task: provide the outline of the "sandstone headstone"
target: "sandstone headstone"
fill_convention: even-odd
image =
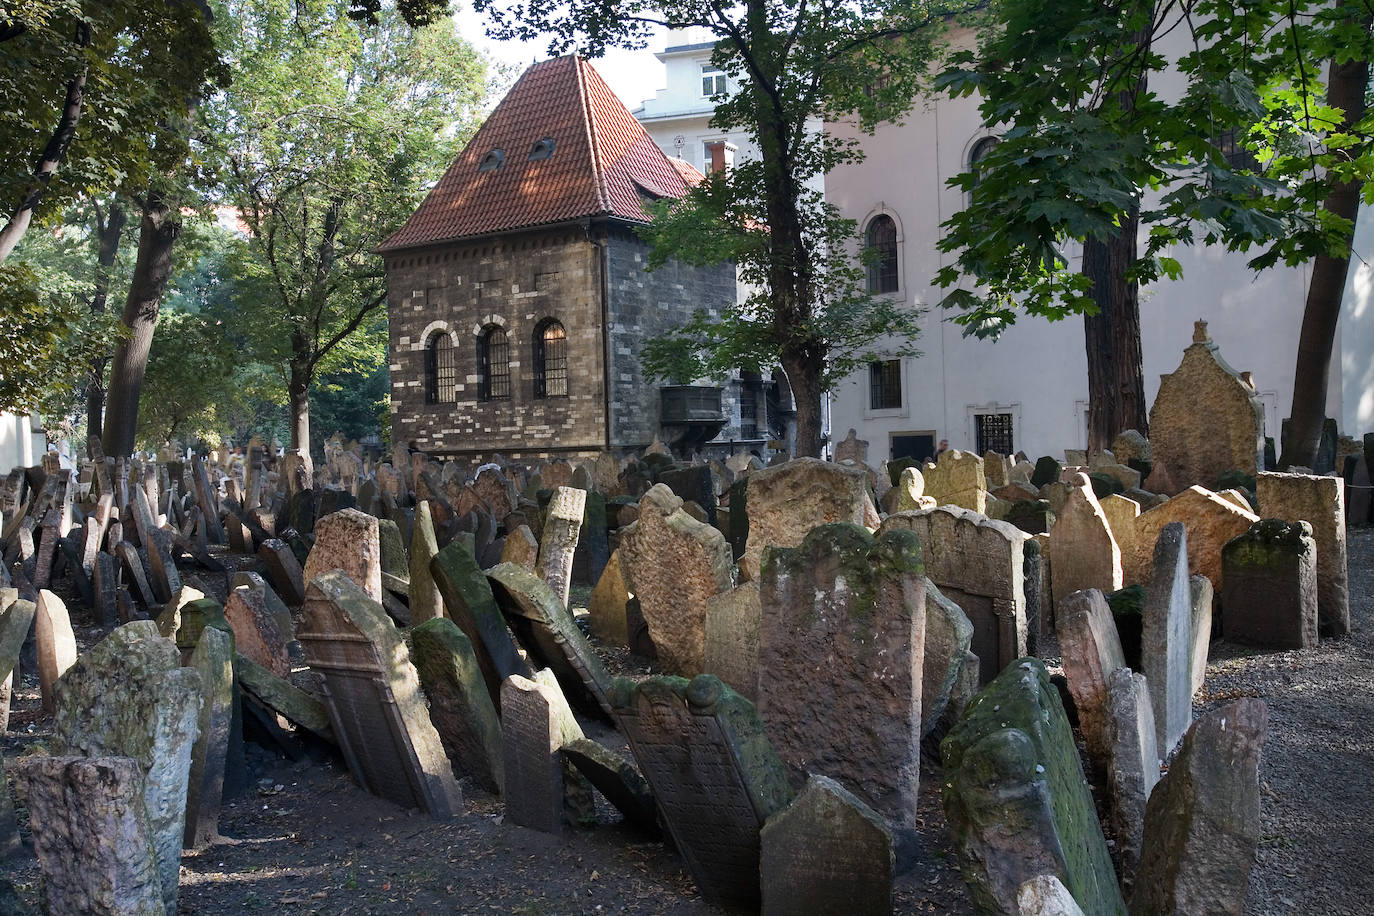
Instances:
[[[565,758],[604,796],[625,816],[626,821],[647,835],[657,837],[661,835],[657,817],[657,807],[648,784],[636,768],[617,754],[588,738],[579,738],[564,744],[561,751]]]
[[[234,704],[233,636],[215,628],[205,628],[202,633],[189,665],[200,674],[202,700],[198,718],[197,735],[192,751],[186,806],[186,818],[183,843],[185,848],[195,849],[213,842],[218,838],[218,821],[223,791]]]
[[[1140,503],[1121,494],[1112,494],[1098,501],[1107,520],[1108,526],[1124,560],[1134,548],[1133,540],[1135,535],[1136,521],[1141,511]]]
[[[1168,771],[1151,793],[1146,809],[1141,861],[1131,902],[1131,916],[1204,913],[1240,916],[1245,912],[1249,879],[1260,837],[1260,811],[1259,758],[1267,727],[1267,708],[1262,700],[1246,697],[1223,704],[1199,719],[1189,730]]]
[[[429,715],[457,776],[470,776],[488,792],[500,793],[504,782],[501,726],[470,641],[450,619],[432,618],[410,631],[414,663],[429,704]]]
[[[827,916],[841,913],[892,914],[892,885],[895,869],[892,835],[881,817],[839,783],[824,776],[812,775],[791,805],[770,817],[761,830],[761,855],[762,913],[766,916]]]
[[[1146,802],[1159,778],[1159,759],[1153,708],[1145,675],[1133,674],[1129,668],[1119,667],[1108,676],[1107,688],[1110,797],[1113,829],[1122,859],[1124,875],[1133,876],[1140,857]]]
[[[537,568],[537,561],[539,549],[539,544],[528,525],[520,524],[506,536],[501,555],[501,562],[515,564],[533,571]]]
[[[1191,664],[1193,645],[1191,625],[1192,597],[1188,567],[1189,545],[1185,527],[1180,523],[1170,523],[1161,531],[1156,543],[1152,577],[1146,588],[1142,626],[1142,669],[1148,681],[1154,709],[1158,746],[1162,756],[1170,752],[1186,730],[1191,720],[1192,681]]]
[[[1055,596],[1066,596],[1083,589],[1098,589],[1104,592],[1115,591],[1123,586],[1122,555],[1103,509],[1083,474],[1074,476],[1066,501],[1049,533],[1053,552],[1052,575],[1052,591]]]
[[[1111,610],[1103,594],[1098,589],[1086,589],[1069,594],[1058,602],[1056,626],[1065,673],[1089,754],[1100,767],[1105,769],[1110,758],[1111,742],[1110,730],[1111,716],[1108,694],[1108,679],[1113,672],[1125,664],[1121,645]]]
[[[1222,626],[1226,639],[1277,649],[1302,649],[1316,646],[1318,641],[1317,563],[1318,552],[1309,523],[1301,521],[1291,525],[1278,519],[1264,519],[1251,526],[1248,532],[1228,542],[1223,551]]]
[[[835,444],[834,459],[836,463],[848,460],[852,460],[862,464],[867,462],[869,441],[858,439],[855,428],[850,428],[845,438]]]
[[[278,629],[289,642],[294,640],[294,622],[290,611],[277,593],[258,573],[246,570],[235,572],[230,584],[231,590],[243,586],[260,595],[266,608],[277,624]],[[183,588],[179,598],[183,604],[204,596],[198,590]]]
[[[378,520],[356,509],[344,509],[320,518],[315,524],[315,542],[306,561],[303,576],[307,586],[319,576],[334,569],[340,569],[358,584],[372,600],[380,602],[382,597],[380,560],[381,556]]]
[[[826,774],[843,782],[898,828],[914,828],[918,784],[921,717],[921,673],[925,644],[926,602],[922,547],[914,533],[896,528],[876,539],[857,524],[836,523],[812,529],[798,548],[770,548],[764,554],[759,591],[762,613],[759,641],[759,666],[768,676],[760,678],[758,706],[773,747],[794,772]]]
[[[739,561],[743,578],[756,578],[765,547],[793,547],[798,545],[809,530],[822,524],[845,522],[875,529],[880,522],[868,493],[867,475],[862,471],[811,458],[799,458],[777,466],[750,473],[745,483],[748,533],[744,554]],[[731,508],[733,522],[735,505],[732,493]]]
[[[1006,668],[967,708],[964,719],[941,744],[945,775],[943,802],[953,844],[977,912],[1018,914],[1017,893],[1024,881],[1043,875],[1058,877],[1085,912],[1103,916],[1124,916],[1126,910],[1092,799],[1078,759],[1071,730],[1058,695],[1042,662],[1025,658]]]
[[[1187,531],[1190,574],[1204,575],[1212,582],[1214,589],[1219,589],[1222,578],[1221,551],[1227,542],[1245,531],[1260,518],[1200,487],[1192,487],[1160,505],[1141,514],[1137,519],[1135,536],[1130,554],[1123,558],[1126,582],[1134,584],[1148,584],[1153,573],[1154,547],[1163,528],[1173,522],[1182,522]]]
[[[328,709],[322,701],[300,689],[291,682],[278,677],[241,654],[235,654],[233,663],[235,683],[246,695],[250,696],[264,707],[292,724],[309,732],[328,744],[337,745],[338,741],[332,726]]]
[[[704,899],[717,905],[757,910],[760,905],[760,829],[769,817],[787,805],[791,797],[784,766],[772,749],[754,706],[711,675],[699,675],[690,682],[678,677],[654,677],[637,684],[619,678],[612,693],[617,718],[643,774],[652,789],[674,843],[683,856]]]
[[[902,471],[898,485],[892,489],[895,494],[894,511],[908,511],[926,508],[934,508],[936,501],[931,497],[925,495],[924,491],[925,483],[920,471],[914,467],[908,467]]]
[[[1312,526],[1316,549],[1319,631],[1326,636],[1342,636],[1350,632],[1350,618],[1344,492],[1339,478],[1292,474],[1260,473],[1257,477],[1257,499],[1260,511],[1267,518],[1276,518],[1291,523],[1307,520]]]
[[[289,605],[297,607],[303,604],[305,593],[305,582],[300,564],[291,550],[284,542],[276,538],[269,538],[259,546],[258,555],[267,568],[268,575],[277,592]]]
[[[621,531],[620,548],[621,570],[630,591],[637,598],[664,671],[693,675],[702,672],[705,660],[705,600],[732,587],[732,555],[721,531],[690,518],[682,509],[682,500],[662,484],[657,484],[640,499],[638,521]]]
[[[938,455],[937,463],[925,465],[925,494],[935,499],[938,505],[959,506],[981,514],[985,514],[987,485],[982,458],[973,453],[952,449],[948,449]]]
[[[1058,878],[1052,875],[1041,875],[1023,882],[1017,892],[1017,903],[1020,916],[1084,916],[1083,912],[1074,899]]]
[[[559,752],[563,745],[584,736],[553,677],[529,679],[513,674],[502,683],[502,714],[501,718],[506,816],[514,824],[561,836],[564,820],[564,768]]]
[[[237,651],[281,678],[290,678],[291,663],[287,647],[288,635],[281,633],[278,620],[267,608],[264,596],[244,585],[231,590],[224,607],[224,617],[233,631]]]
[[[627,607],[630,596],[621,570],[620,553],[618,549],[611,554],[609,561],[589,598],[589,619],[592,633],[605,644],[618,647],[628,646]]]
[[[1192,681],[1192,692],[1195,697],[1204,685],[1213,625],[1213,590],[1210,580],[1203,576],[1192,575],[1189,580],[1192,605],[1191,614],[1192,645],[1190,666]]]
[[[309,666],[324,675],[325,698],[336,738],[353,775],[366,790],[408,808],[417,807],[440,819],[462,811],[462,796],[426,708],[425,699],[403,640],[376,600],[341,569],[333,569],[311,581],[298,634]]]
[[[431,572],[440,591],[448,614],[470,641],[493,703],[499,704],[501,684],[511,674],[530,675],[530,669],[519,654],[508,630],[503,616],[497,605],[487,578],[467,545],[456,539],[440,551],[431,562]]]
[[[752,702],[757,702],[759,694],[759,644],[762,613],[758,581],[750,581],[728,591],[711,596],[706,602],[705,639],[705,668]]]
[[[34,621],[34,628],[42,704],[44,710],[50,713],[55,711],[53,688],[56,682],[77,660],[77,646],[66,607],[60,598],[50,590],[40,590]]]
[[[926,633],[922,669],[922,701],[921,734],[923,738],[935,728],[949,703],[973,639],[973,625],[958,605],[943,595],[935,584],[928,579],[925,584],[926,596]]]
[[[562,603],[566,606],[571,584],[574,557],[584,514],[587,495],[585,490],[562,486],[556,490],[549,504],[540,545],[536,571],[540,578],[547,583]]]
[[[408,598],[412,624],[417,626],[427,620],[444,616],[445,611],[442,597],[431,573],[431,562],[439,551],[428,502],[422,500],[416,507],[408,561],[410,585]]]

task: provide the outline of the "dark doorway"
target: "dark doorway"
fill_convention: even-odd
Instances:
[[[935,449],[935,438],[934,433],[897,433],[890,436],[891,459],[913,458],[923,462],[934,457]]]

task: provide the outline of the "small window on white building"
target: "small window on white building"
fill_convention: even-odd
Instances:
[[[714,66],[709,64],[703,66],[701,72],[702,93],[703,97],[709,97],[726,94],[728,85],[726,74]]]
[[[975,413],[976,454],[983,455],[990,451],[1006,456],[1014,455],[1015,451],[1014,446],[1013,413],[1008,412]]]
[[[870,410],[900,409],[902,405],[901,359],[889,359],[870,363]]]

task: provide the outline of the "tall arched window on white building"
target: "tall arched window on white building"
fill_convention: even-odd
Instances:
[[[896,292],[899,287],[897,236],[897,228],[894,220],[886,214],[878,214],[868,224],[865,234],[866,247],[874,250],[875,254],[867,269],[867,285],[869,293],[887,293]]]

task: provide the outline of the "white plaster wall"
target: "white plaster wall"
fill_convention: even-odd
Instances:
[[[1341,346],[1338,352],[1343,394],[1341,428],[1345,434],[1359,438],[1365,433],[1374,431],[1374,220],[1368,208],[1362,207],[1356,226],[1355,237],[1343,303]]]
[[[15,467],[31,467],[37,465],[45,452],[46,438],[42,432],[34,430],[29,416],[0,412],[0,474],[6,474]]]

